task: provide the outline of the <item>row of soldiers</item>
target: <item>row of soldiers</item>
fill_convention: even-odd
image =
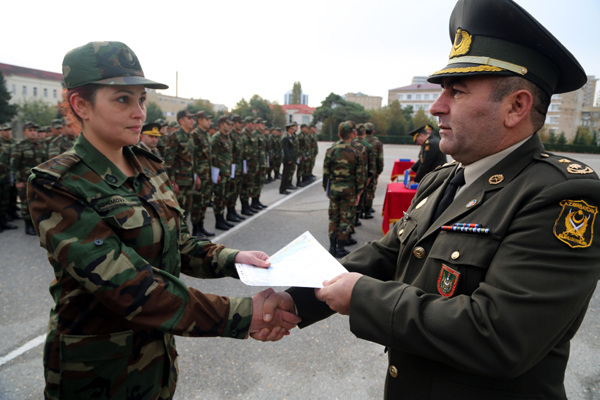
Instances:
[[[72,147],[80,131],[75,124],[67,123],[63,120],[54,119],[48,129],[39,126],[33,122],[26,122],[23,126],[23,138],[19,142],[12,137],[12,127],[10,123],[6,123],[0,126],[0,232],[6,229],[18,229],[15,225],[8,223],[17,219],[23,218],[25,223],[25,233],[29,235],[36,235],[29,213],[26,201],[26,186],[30,169],[45,161],[62,153]],[[21,201],[21,217],[17,211],[17,195]]]
[[[330,201],[329,206],[329,231],[330,245],[329,252],[335,257],[343,257],[350,252],[344,247],[358,243],[352,236],[355,231],[355,227],[362,225],[359,218],[372,219],[372,205],[378,179],[384,167],[383,158],[383,144],[375,135],[374,125],[370,123],[356,125],[353,121],[344,121],[338,127],[338,135],[340,139],[327,150],[324,161],[323,174],[323,186]]]
[[[267,128],[265,119],[251,117],[242,118],[238,115],[220,116],[215,126],[211,120],[213,116],[204,110],[194,114],[185,109],[177,113],[178,128],[170,134],[166,134],[165,122],[160,120],[144,126],[140,146],[151,147],[154,140],[143,136],[148,135],[158,137],[155,154],[162,156],[179,203],[186,215],[190,215],[195,236],[211,237],[216,234],[205,229],[204,222],[207,207],[212,203],[216,221],[215,229],[227,230],[233,227],[233,222],[239,222],[267,207],[260,200],[261,192],[264,185],[282,177],[279,171],[283,155],[281,135],[282,131],[278,128]],[[303,132],[298,138],[297,177],[297,186],[304,186],[311,183],[315,178],[312,172],[317,153],[316,129],[303,125]],[[290,182],[281,193],[286,195],[288,189],[296,189]],[[238,198],[241,204],[241,214],[235,210]]]

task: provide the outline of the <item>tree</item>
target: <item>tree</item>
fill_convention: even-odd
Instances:
[[[291,100],[291,104],[301,104],[302,96],[301,82],[294,82],[292,92]]]
[[[328,118],[330,134],[330,139],[333,140],[334,132],[337,133],[337,127],[340,122],[351,120],[357,123],[369,122],[370,115],[364,108],[362,105],[346,101],[340,96],[331,92],[313,114],[313,121],[324,121]]]
[[[247,116],[252,115],[251,110],[251,108],[248,102],[243,98],[241,100],[237,102],[236,106],[232,109],[232,113],[237,114],[244,118]]]
[[[549,132],[548,136],[547,143],[552,144],[556,143],[557,141],[557,139],[555,131],[552,128]]]
[[[194,114],[200,111],[205,111],[212,115],[214,114],[214,109],[212,104],[209,100],[197,99],[193,104],[189,104],[185,107],[189,112]]]
[[[566,138],[565,133],[566,132],[562,131],[559,136],[557,142],[557,144],[563,145],[567,143],[567,139]]]
[[[576,135],[573,141],[573,144],[580,145],[588,145],[590,144],[592,139],[589,131],[588,127],[584,126],[579,126],[577,129]]]
[[[44,126],[50,125],[52,120],[55,118],[57,111],[57,107],[49,104],[40,99],[36,99],[32,100],[26,100],[20,103],[18,107],[18,118],[20,122],[32,121],[39,125]]]
[[[389,125],[387,131],[385,131],[387,135],[406,135],[407,131],[408,124],[405,115],[405,113],[400,104],[396,99],[387,109],[388,115]]]
[[[9,102],[12,96],[6,87],[6,82],[2,71],[0,71],[0,124],[6,123],[11,121],[14,116],[18,114],[18,109],[17,105],[9,104]]]
[[[153,122],[158,119],[164,119],[164,115],[159,105],[155,102],[149,102],[146,107],[146,123],[150,123]]]
[[[425,125],[429,125],[433,127],[434,129],[437,128],[437,123],[434,117],[429,114],[425,112],[421,107],[415,114],[412,119],[415,127],[419,127]]]
[[[278,104],[274,103],[271,108],[272,112],[272,121],[271,121],[273,126],[283,128],[286,123],[286,114],[282,107]]]

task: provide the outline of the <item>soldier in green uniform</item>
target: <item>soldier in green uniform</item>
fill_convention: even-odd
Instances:
[[[148,152],[161,159],[161,155],[157,148],[158,142],[162,136],[160,132],[160,125],[156,123],[148,123],[143,126],[140,137],[140,141],[136,144],[139,148],[143,149]]]
[[[304,175],[307,158],[308,149],[307,134],[306,136],[307,125],[303,123],[300,126],[300,132],[295,135],[295,139],[298,147],[298,157],[296,171],[296,178],[297,176],[296,185],[298,187],[305,187],[308,183],[305,179]]]
[[[366,201],[366,195],[367,191],[366,189],[370,183],[374,178],[376,171],[376,152],[373,146],[366,138],[366,128],[364,124],[360,124],[357,128],[357,141],[361,143],[366,149],[366,159],[367,161],[365,170],[366,174],[365,183],[365,188],[361,194],[359,203],[357,206],[357,217],[359,216],[364,219],[370,219],[374,218],[370,211],[369,207],[365,207]]]
[[[73,147],[76,139],[79,134],[79,130],[74,130],[69,126],[63,127],[61,120],[53,120],[53,127],[55,122],[60,124],[60,134],[53,139],[50,143],[48,149],[48,158],[52,158],[67,151],[68,150]]]
[[[265,169],[265,179],[264,183],[267,184],[271,183],[274,179],[271,178],[270,173],[272,168],[271,164],[272,160],[272,141],[271,128],[266,126],[263,131],[265,150],[266,159],[265,164],[266,164]]]
[[[279,192],[286,195],[290,193],[288,190],[294,190],[298,187],[293,186],[291,180],[292,180],[297,160],[297,144],[294,138],[294,134],[297,127],[297,123],[293,122],[286,125],[286,131],[283,135],[281,141],[283,156],[282,161],[283,165],[283,169]]]
[[[414,142],[421,147],[418,159],[410,169],[417,174],[414,179],[414,182],[419,183],[426,174],[447,163],[446,155],[439,150],[439,139],[432,135],[432,128],[428,125],[424,125],[409,133],[413,138]]]
[[[349,253],[344,246],[345,242],[348,238],[353,222],[353,212],[364,186],[364,163],[362,153],[351,143],[355,133],[354,124],[351,120],[339,124],[338,131],[339,141],[335,143],[326,152],[323,168],[323,186],[329,199],[329,231],[330,245],[329,252],[335,257],[344,257]]]
[[[251,206],[253,209],[260,210],[268,207],[260,202],[260,195],[265,182],[266,170],[266,151],[264,130],[265,126],[265,121],[260,118],[254,120],[256,130],[254,133],[257,141],[258,155],[258,171],[255,177],[254,183],[250,193],[252,199]]]
[[[336,312],[349,315],[350,329],[357,337],[386,346],[389,364],[386,369],[385,399],[528,399],[567,400],[564,382],[571,342],[581,325],[600,278],[600,242],[594,235],[600,227],[600,181],[594,170],[580,161],[546,152],[538,134],[544,123],[552,94],[576,91],[588,81],[584,70],[570,52],[532,16],[512,0],[458,0],[450,19],[451,51],[447,66],[431,75],[428,81],[442,85],[443,90],[429,110],[440,121],[440,149],[457,161],[430,173],[422,180],[410,207],[384,238],[365,245],[341,261],[350,272],[324,283],[324,289],[297,289],[289,290],[305,326]],[[291,300],[275,299],[274,304]]]
[[[165,142],[164,161],[178,201],[184,211],[187,218],[191,208],[191,200],[194,183],[194,179],[192,150],[189,143],[194,119],[194,115],[185,110],[180,110],[177,115],[179,129],[175,131],[167,138]]]
[[[11,126],[9,122],[4,124],[0,125],[0,232],[6,229],[17,229],[17,226],[7,222],[7,215],[9,210],[11,186],[10,159],[11,148],[14,141],[11,136]]]
[[[311,125],[309,128],[311,142],[310,151],[310,165],[308,174],[313,181],[317,178],[313,173],[314,168],[316,160],[318,153],[318,147],[317,128],[315,125]]]
[[[24,139],[14,144],[11,150],[10,163],[10,169],[13,174],[18,196],[21,202],[21,214],[25,222],[25,233],[29,235],[36,235],[31,219],[27,202],[26,187],[26,183],[31,169],[46,160],[46,149],[42,140],[39,139],[38,130],[39,126],[32,122],[26,122],[23,127],[23,133]]]
[[[244,158],[242,161],[242,184],[240,194],[240,199],[242,206],[241,214],[251,216],[259,212],[261,208],[257,209],[251,206],[249,201],[256,177],[258,173],[258,139],[254,133],[255,130],[254,117],[248,116],[243,119],[245,125],[240,134]]]
[[[50,134],[46,136],[44,140],[48,153],[48,158],[52,158],[49,154],[52,143],[59,138],[62,133],[63,127],[61,119],[54,119],[49,127],[50,129]]]
[[[168,131],[166,137],[168,137],[169,136],[180,128],[178,121],[173,121],[168,124]]]
[[[9,175],[10,183],[10,189],[8,195],[8,202],[6,214],[4,215],[7,221],[12,221],[23,218],[18,214],[17,200],[17,192],[14,179],[14,175],[10,169],[10,158],[12,147],[17,141],[12,136],[12,127],[10,123],[6,123],[3,130],[0,131],[0,157],[2,157]]]
[[[196,117],[198,126],[192,133],[192,142],[194,171],[197,177],[200,181],[199,188],[195,190],[192,199],[191,219],[193,228],[192,235],[206,237],[215,236],[214,232],[207,231],[204,227],[204,222],[207,208],[211,198],[213,186],[211,179],[211,167],[212,151],[211,138],[208,132],[208,128],[211,123],[210,119],[214,116],[203,110],[196,113]]]
[[[163,119],[157,119],[153,122],[159,124],[160,128],[160,132],[161,136],[160,135],[156,148],[160,155],[164,154],[165,145],[165,141],[167,136],[168,130],[168,126],[167,122]]]
[[[206,294],[187,286],[178,278],[181,273],[200,278],[237,277],[234,262],[247,262],[264,268],[269,265],[263,252],[241,252],[192,237],[187,229],[163,164],[160,159],[136,147],[145,117],[145,87],[167,89],[165,85],[146,79],[135,54],[121,42],[95,42],[73,50],[66,55],[63,65],[63,78],[68,91],[67,100],[78,118],[82,119],[82,132],[73,149],[35,168],[29,179],[30,209],[42,245],[56,274],[50,290],[56,304],[51,310],[43,359],[46,384],[43,396],[47,399],[172,399],[176,388],[178,369],[174,335],[193,337],[218,336],[243,339],[265,326],[261,312],[266,291],[251,298],[235,298]],[[298,318],[279,310],[274,317],[281,326],[290,329]],[[280,334],[271,336],[275,341],[286,333],[280,329]]]
[[[235,225],[226,221],[223,213],[226,206],[226,198],[229,187],[229,182],[232,178],[232,164],[233,154],[232,156],[233,146],[229,134],[233,123],[224,115],[218,118],[219,131],[211,138],[212,168],[218,169],[218,181],[214,182],[214,193],[213,208],[216,220],[215,228],[221,230],[228,230]]]
[[[376,152],[376,167],[375,174],[366,189],[365,207],[367,207],[371,213],[375,211],[372,207],[379,176],[382,172],[384,167],[383,144],[375,135],[375,128],[373,123],[365,123],[366,133],[366,140],[372,145]]]
[[[229,136],[232,143],[232,165],[235,165],[234,177],[229,180],[229,186],[226,197],[227,217],[226,216],[227,221],[236,222],[240,222],[246,218],[239,214],[238,214],[235,208],[237,200],[240,196],[243,180],[243,161],[245,157],[243,150],[242,131],[243,125],[243,121],[239,115],[233,114],[230,119],[232,123],[232,128],[229,133]]]

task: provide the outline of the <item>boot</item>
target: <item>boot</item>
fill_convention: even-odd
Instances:
[[[8,230],[17,229],[18,227],[7,222],[5,217],[0,217],[0,232],[3,230]]]
[[[336,258],[340,258],[344,257],[350,253],[350,251],[346,250],[344,247],[344,241],[342,241],[338,239],[335,253],[336,253],[335,256]]]
[[[362,226],[362,224],[359,218],[359,212],[356,212],[355,222],[354,224],[355,228],[357,226]]]
[[[5,217],[6,221],[10,222],[14,221],[14,218],[7,212],[4,217]]]
[[[298,179],[297,177],[297,182],[296,186],[298,187],[302,187],[306,186],[306,185],[303,180],[303,179],[299,177]]]
[[[354,245],[358,243],[358,242],[350,236],[353,234],[349,234],[347,239],[345,240],[338,240],[338,242],[343,244],[345,246],[349,246]]]
[[[215,228],[218,229],[227,231],[230,227],[227,225],[223,216],[223,214],[215,214],[216,221]]]
[[[282,176],[277,169],[276,171],[275,169],[275,179],[281,179],[282,177]]]
[[[260,202],[260,195],[259,197],[258,195],[257,200],[258,205],[262,207],[263,209],[268,207],[268,206],[263,204],[263,203]]]
[[[251,207],[258,210],[262,210],[263,208],[258,201],[258,197],[253,197],[252,200]]]
[[[371,219],[375,217],[371,214],[371,213],[370,209],[368,207],[364,207],[363,210],[363,219]]]
[[[294,186],[290,183],[286,188],[288,190],[296,190],[297,188],[298,187]]]
[[[199,223],[192,223],[192,236],[198,237],[196,236],[201,236],[200,232],[199,231]]]
[[[233,212],[236,217],[240,220],[242,221],[246,219],[246,218],[239,214],[235,208],[234,206],[233,208]]]
[[[371,206],[369,209],[369,210],[371,213],[375,213],[375,208],[374,210]]]
[[[31,220],[25,220],[25,233],[28,235],[32,235],[36,236],[37,234],[34,228]]]
[[[13,209],[8,211],[8,215],[14,220],[23,219],[16,209]]]
[[[237,218],[235,214],[234,207],[227,207],[227,215],[226,219],[227,221],[236,222],[241,222],[241,220]]]
[[[270,175],[271,174],[266,174],[265,177],[265,184],[268,184],[272,182]]]
[[[206,231],[203,225],[204,221],[201,221],[193,225],[193,236],[204,237],[206,238],[211,236],[215,236],[215,233]]]
[[[241,213],[244,215],[249,216],[251,216],[255,214],[255,212],[251,209],[247,200],[241,200],[242,205],[242,209]]]
[[[329,252],[332,256],[336,257],[336,252],[335,254],[337,243],[337,241],[335,236],[331,235],[330,238],[330,245]]]

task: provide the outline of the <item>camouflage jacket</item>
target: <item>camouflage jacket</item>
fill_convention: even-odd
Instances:
[[[271,151],[272,159],[275,161],[281,162],[282,155],[282,151],[281,142],[280,138],[272,134],[271,137]]]
[[[48,158],[52,158],[58,155],[63,153],[72,148],[75,142],[75,138],[71,138],[66,135],[62,133],[51,141],[48,147]]]
[[[214,135],[212,137],[212,167],[219,168],[221,177],[231,177],[232,152],[232,143],[229,135],[224,134],[219,131]]]
[[[232,163],[236,164],[235,175],[238,176],[243,173],[243,167],[242,163],[244,158],[243,149],[243,144],[241,140],[241,135],[242,135],[241,131],[237,133],[233,127],[229,133],[229,135],[232,145]]]
[[[27,139],[23,139],[12,146],[10,158],[10,169],[13,173],[15,182],[26,182],[31,169],[39,164],[43,163],[46,159],[46,149],[43,142],[37,140],[31,141]]]
[[[237,251],[192,237],[182,221],[183,212],[179,207],[161,160],[136,147],[125,147],[124,152],[136,174],[129,178],[90,144],[82,133],[73,149],[36,167],[29,179],[28,191],[32,220],[55,273],[50,292],[56,304],[51,311],[43,357],[46,383],[45,395],[47,399],[71,398],[86,399],[99,397],[110,398],[170,399],[174,391],[178,373],[173,335],[245,338],[253,315],[251,298],[230,298],[206,294],[187,286],[178,278],[181,273],[200,278],[237,277],[233,261]]]
[[[310,137],[311,142],[310,151],[311,156],[314,158],[318,155],[318,142],[317,135],[315,134],[310,134],[309,139]]]
[[[199,128],[198,128],[192,132],[192,141],[191,139],[193,157],[194,171],[198,176],[206,177],[210,177],[212,152],[211,138],[207,132]]]
[[[367,141],[366,136],[361,137],[357,137],[357,141],[363,145],[366,150],[366,170],[365,172],[368,179],[374,176],[376,171],[376,160],[377,154],[372,144]]]
[[[255,135],[257,143],[258,153],[258,167],[262,167],[266,166],[266,154],[265,139],[265,135],[261,132],[258,130],[256,130],[252,133]]]
[[[243,149],[243,154],[246,161],[247,169],[247,173],[253,175],[257,172],[258,168],[258,142],[257,138],[253,133],[248,130],[244,128],[242,131],[240,136]]]
[[[376,176],[380,175],[383,170],[384,166],[383,144],[375,135],[371,134],[372,135],[366,135],[367,141],[372,144],[376,152]]]
[[[187,133],[180,128],[168,136],[165,142],[165,149],[163,154],[166,168],[171,182],[176,183],[180,186],[191,186],[193,183],[193,161],[191,148],[189,144],[191,134]]]
[[[14,138],[7,140],[0,138],[0,165],[4,167],[8,172],[10,164],[10,157],[12,148],[16,141]]]
[[[298,154],[300,158],[301,156],[303,161],[304,160],[309,156],[309,151],[308,138],[306,134],[301,131],[300,132],[296,134],[298,146]]]
[[[329,194],[330,198],[343,196],[354,197],[363,191],[365,180],[364,165],[361,152],[350,143],[342,141],[337,141],[331,148],[327,150],[325,157],[323,169],[323,184],[325,189],[329,188]]]
[[[291,135],[286,132],[282,135],[281,144],[283,152],[283,163],[297,163],[297,144],[295,140],[295,135]]]

